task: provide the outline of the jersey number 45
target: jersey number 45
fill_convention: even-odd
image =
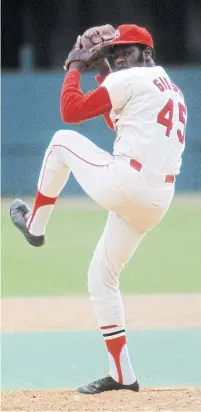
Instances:
[[[171,131],[173,127],[173,116],[174,110],[178,109],[179,121],[183,126],[183,130],[177,129],[177,136],[180,142],[183,144],[185,140],[186,119],[186,117],[187,111],[186,106],[179,102],[175,104],[171,97],[163,108],[159,113],[157,117],[157,122],[165,127],[166,127],[165,135],[169,138]],[[176,107],[173,106],[176,105]]]

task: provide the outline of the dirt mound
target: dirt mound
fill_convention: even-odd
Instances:
[[[97,323],[94,316],[90,302],[88,297],[61,297],[59,298],[5,298],[1,300],[2,318],[2,332],[9,332],[58,331],[65,330],[97,330]],[[127,329],[152,329],[201,327],[201,294],[161,294],[124,296],[123,299],[125,307]],[[137,307],[137,312],[133,314],[133,307]],[[69,312],[72,316],[66,316]]]
[[[193,388],[149,388],[143,389],[137,394],[130,391],[124,391],[104,393],[97,395],[81,395],[72,390],[52,390],[30,391],[26,390],[17,392],[12,392],[2,393],[2,412],[7,411],[22,411],[26,412],[35,411],[44,411],[87,412],[94,411],[116,412],[153,411],[167,412],[174,411],[201,411],[201,387]]]

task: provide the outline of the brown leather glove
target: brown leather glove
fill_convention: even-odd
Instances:
[[[105,42],[112,39],[114,37],[115,33],[115,29],[111,25],[107,24],[106,25],[98,26],[90,28],[84,32],[82,36],[81,37],[81,45],[84,49],[89,50],[94,46]]]
[[[71,63],[74,62],[78,61],[83,63],[82,68],[82,70],[86,70],[84,69],[93,67],[93,65],[95,65],[97,61],[99,61],[104,58],[102,54],[99,50],[90,51],[83,48],[81,44],[81,36],[78,36],[76,43],[74,47],[70,52],[67,59],[66,60],[64,65],[64,69],[67,71],[68,70]]]

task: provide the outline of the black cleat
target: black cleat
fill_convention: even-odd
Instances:
[[[131,390],[137,392],[139,391],[139,384],[137,380],[132,384],[128,385],[124,385],[117,382],[110,376],[107,376],[103,378],[90,383],[85,385],[77,386],[76,391],[82,394],[95,394],[100,393],[105,391],[118,390]]]
[[[10,206],[10,216],[13,223],[23,234],[28,242],[33,246],[38,247],[42,246],[45,242],[45,238],[44,235],[39,236],[35,236],[30,233],[29,232],[26,225],[26,220],[27,220],[25,216],[31,212],[30,209],[26,203],[20,199],[16,199],[14,200],[13,200]]]

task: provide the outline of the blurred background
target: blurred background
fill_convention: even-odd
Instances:
[[[36,69],[61,69],[64,60],[78,35],[90,27],[107,23],[117,26],[123,23],[135,23],[142,26],[146,26],[152,33],[155,40],[158,60],[163,64],[178,65],[197,64],[201,63],[201,2],[197,0],[178,0],[175,4],[170,0],[129,0],[125,1],[111,0],[107,2],[94,0],[2,0],[2,65],[4,69],[20,69],[25,64],[24,57],[30,58],[32,66]]]
[[[82,133],[106,150],[112,151],[114,133],[108,130],[101,117],[75,126],[66,125],[61,121],[59,103],[62,84],[64,76],[63,64],[78,35],[91,26],[109,23],[115,26],[125,23],[134,23],[146,27],[151,31],[155,43],[157,62],[165,67],[175,83],[179,86],[184,94],[188,109],[188,117],[186,137],[186,145],[181,173],[177,178],[176,195],[183,195],[181,202],[171,208],[169,216],[144,243],[127,272],[123,289],[128,292],[137,291],[196,291],[201,289],[198,267],[200,237],[199,224],[201,220],[200,198],[201,190],[201,124],[200,120],[201,92],[201,0],[131,0],[123,1],[111,0],[107,2],[93,0],[2,0],[2,179],[4,248],[3,261],[6,273],[3,285],[5,294],[61,294],[67,291],[86,292],[86,271],[92,252],[103,229],[107,213],[103,211],[92,211],[84,205],[79,197],[76,204],[80,209],[79,213],[73,203],[71,212],[67,213],[65,207],[76,195],[83,195],[82,190],[72,177],[63,192],[48,228],[50,235],[47,246],[43,252],[37,252],[37,262],[34,251],[22,241],[9,221],[7,198],[29,196],[33,199],[37,186],[38,177],[45,150],[54,133],[61,128],[72,128]],[[96,87],[95,72],[87,72],[82,75],[82,89],[86,91]],[[63,240],[70,227],[71,241],[67,248]],[[70,280],[65,274],[75,271],[78,277]],[[59,259],[60,283],[57,277],[57,263]],[[139,275],[134,281],[132,276],[135,269]],[[12,251],[12,259],[10,259],[10,242],[13,242]],[[150,266],[153,270],[153,277],[149,277]],[[51,282],[47,284],[46,275],[47,271]],[[166,274],[166,284],[160,273]],[[175,281],[175,269],[179,277]],[[24,269],[21,273],[21,258]],[[17,278],[20,271],[21,283]],[[171,251],[173,258],[168,259]],[[158,254],[159,243],[161,248]]]
[[[35,191],[38,175],[44,151],[56,129],[67,127],[60,119],[59,104],[60,92],[64,75],[63,64],[78,35],[91,26],[109,23],[115,26],[125,23],[135,23],[148,28],[153,35],[156,51],[157,63],[165,66],[173,79],[183,91],[188,106],[187,147],[185,152],[182,173],[178,179],[177,190],[190,191],[201,191],[201,169],[200,165],[201,153],[200,118],[201,96],[201,0],[178,0],[175,4],[170,0],[137,0],[100,2],[96,0],[2,0],[2,164],[2,194],[8,196],[19,194],[33,195]],[[100,118],[72,128],[83,133],[107,150],[112,150],[113,134],[107,130],[103,120]],[[82,84],[84,91],[96,87],[95,73],[84,73]],[[72,178],[64,194],[81,194],[82,191]]]

